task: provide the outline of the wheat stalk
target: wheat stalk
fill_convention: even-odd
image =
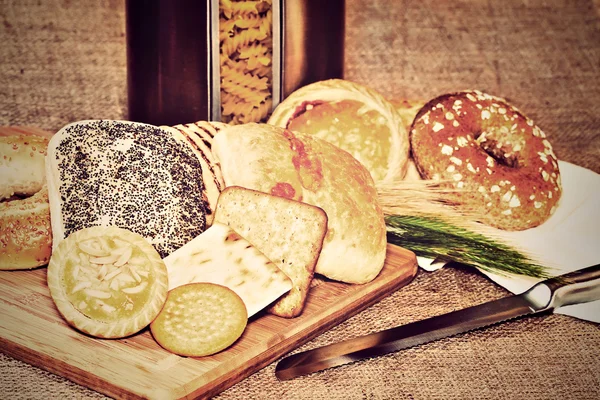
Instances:
[[[378,194],[385,216],[387,230],[388,242],[409,249],[419,256],[457,262],[492,272],[504,274],[519,274],[539,278],[550,277],[548,271],[534,260],[535,256],[526,251],[494,229],[476,222],[477,216],[475,212],[453,202],[452,198],[456,191],[447,188],[438,182],[424,181],[402,181],[378,187]]]

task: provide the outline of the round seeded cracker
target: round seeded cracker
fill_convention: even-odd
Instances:
[[[60,313],[68,323],[83,332],[96,337],[107,338],[119,338],[131,335],[146,327],[158,314],[165,302],[168,290],[168,278],[166,266],[153,246],[140,235],[115,226],[105,227],[96,226],[76,231],[61,242],[53,253],[48,266],[47,280],[51,295]]]
[[[198,357],[211,355],[225,349],[234,343],[242,334],[247,324],[247,310],[242,300],[233,290],[217,284],[201,282],[183,285],[169,291],[165,305],[157,317],[150,325],[151,332],[157,342],[164,348],[178,355]]]

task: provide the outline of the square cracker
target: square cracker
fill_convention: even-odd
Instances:
[[[280,316],[290,318],[298,316],[302,312],[327,230],[327,215],[321,208],[293,200],[231,185],[222,192],[218,200],[215,215],[215,221],[229,226],[253,245],[270,259],[292,280],[293,286],[289,293],[284,296],[268,309],[270,313]]]

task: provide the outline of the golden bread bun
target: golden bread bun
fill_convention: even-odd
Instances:
[[[403,120],[393,105],[379,93],[362,85],[342,79],[331,79],[310,84],[295,91],[276,107],[268,121],[272,125],[317,136],[347,151],[368,169],[375,182],[388,182],[403,178],[406,172],[409,150],[409,138]]]
[[[4,202],[0,202],[0,270],[12,270],[29,269],[48,264],[52,248],[52,238],[50,222],[50,212],[47,189],[45,185],[41,190],[29,198]]]
[[[45,182],[44,164],[48,143],[48,139],[38,136],[19,135],[13,136],[0,137],[0,176],[0,200],[4,200],[9,198],[14,195],[25,196],[30,196],[40,191]]]
[[[37,136],[18,136],[0,137],[0,196],[0,255],[0,269],[7,270],[30,269],[47,264],[51,253],[52,237],[50,225],[50,214],[48,200],[48,192],[45,183],[44,161],[47,150],[48,139]]]
[[[226,186],[240,186],[311,204],[321,208],[326,212],[328,219],[327,232],[315,271],[331,279],[352,283],[365,283],[375,278],[383,267],[386,251],[386,226],[373,180],[365,167],[348,153],[333,145],[312,135],[295,132],[265,124],[245,124],[224,129],[214,138],[213,153],[220,166]]]

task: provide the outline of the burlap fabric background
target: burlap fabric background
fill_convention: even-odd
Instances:
[[[346,78],[369,85],[391,99],[409,98],[426,99],[450,90],[478,88],[510,99],[545,129],[560,159],[600,172],[600,4],[589,1],[522,1],[484,2],[464,0],[454,1],[347,1]],[[278,382],[274,376],[274,363],[221,394],[218,398],[329,399],[518,399],[600,399],[600,326],[560,315],[550,316],[510,322],[503,325],[286,382]],[[126,77],[124,1],[110,0],[93,2],[59,1],[0,1],[0,6],[0,125],[31,125],[55,131],[68,122],[91,118],[126,118]],[[411,284],[303,346],[302,350],[361,334],[394,326],[505,296],[507,292],[470,269],[450,268],[433,273],[421,272]],[[104,398],[100,394],[0,354],[0,398]]]

